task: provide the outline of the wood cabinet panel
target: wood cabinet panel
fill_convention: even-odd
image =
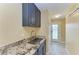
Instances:
[[[22,6],[22,22],[23,26],[38,27],[40,27],[40,26],[41,22],[40,24],[41,18],[41,13],[39,9],[38,9],[34,3],[23,3]]]

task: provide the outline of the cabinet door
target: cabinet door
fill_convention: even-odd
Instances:
[[[46,53],[46,47],[45,40],[40,46],[39,51],[39,55],[45,55]]]
[[[26,3],[27,4],[23,3],[22,6],[22,26],[28,26],[28,16],[29,18],[28,11],[28,4]]]
[[[34,54],[35,55],[45,55],[46,53],[46,41],[44,41],[36,51]]]
[[[23,26],[38,27],[40,27],[41,21],[41,13],[39,9],[38,9],[34,3],[23,3],[22,6],[22,22]]]
[[[35,5],[33,3],[29,3],[28,10],[29,18],[28,22],[29,20],[29,26],[35,26]]]
[[[41,23],[41,15],[40,11],[36,6],[35,13],[35,17],[36,25],[34,26],[39,27],[40,27]]]
[[[42,46],[41,44],[38,50],[38,55],[42,55]]]
[[[41,13],[39,9],[38,12],[38,27],[41,27]]]
[[[46,41],[43,41],[45,42],[41,45],[43,45],[42,48],[42,55],[45,55],[46,53]]]
[[[32,3],[23,3],[22,6],[22,22],[23,26],[35,26],[35,5]]]

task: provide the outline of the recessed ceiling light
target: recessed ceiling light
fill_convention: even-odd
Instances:
[[[59,14],[54,16],[56,17],[54,18],[58,18],[62,15]]]

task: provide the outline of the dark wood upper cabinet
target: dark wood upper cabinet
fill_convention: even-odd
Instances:
[[[36,27],[40,27],[41,25],[41,13],[39,9],[38,9],[34,3],[23,3],[22,6],[22,24],[23,26]]]

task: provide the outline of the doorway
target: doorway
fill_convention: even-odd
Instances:
[[[62,21],[58,23],[56,23],[56,22],[50,25],[49,30],[50,28],[50,33],[49,31],[50,37],[50,42],[49,49],[48,53],[52,55],[63,55],[61,54],[66,55],[67,55],[67,52],[65,46],[65,42],[64,44],[65,40],[64,37],[65,39],[64,33],[65,35],[65,25],[63,21]]]
[[[59,40],[59,25],[57,24],[52,24],[51,27],[51,37],[52,41],[58,42]]]
[[[49,35],[50,33],[49,38],[49,49],[48,53],[54,55],[66,54],[66,53],[65,49],[66,51],[65,46],[65,28],[66,24],[65,26],[65,20],[63,19],[59,20],[56,20],[51,23],[53,24],[50,24],[49,29]]]

